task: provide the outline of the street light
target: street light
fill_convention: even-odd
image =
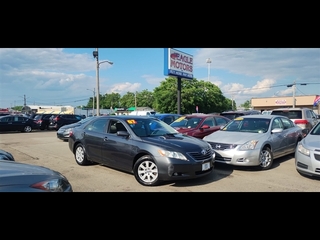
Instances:
[[[96,58],[96,80],[97,96],[97,112],[96,110],[97,114],[95,115],[100,116],[100,99],[99,82],[99,68],[100,64],[107,62],[108,63],[111,65],[113,64],[113,62],[106,60],[99,62],[98,57],[98,49],[97,47],[95,51],[93,51],[93,57]]]
[[[94,116],[95,100],[95,87],[93,90],[89,89],[86,89],[93,92],[93,104],[92,115]]]

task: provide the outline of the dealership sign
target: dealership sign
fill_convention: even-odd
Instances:
[[[278,105],[286,105],[286,100],[284,99],[281,100],[277,99],[276,101],[275,99],[275,104]]]
[[[164,51],[164,74],[167,75],[186,78],[189,79],[193,79],[193,56],[174,49],[172,48],[165,48]]]

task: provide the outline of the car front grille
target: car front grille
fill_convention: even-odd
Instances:
[[[201,161],[210,159],[211,157],[212,159],[213,151],[213,150],[208,147],[208,148],[205,149],[205,154],[204,154],[200,152],[188,152],[187,154],[191,156],[191,157],[197,161]]]
[[[216,150],[220,150],[233,149],[237,147],[237,145],[233,144],[226,144],[215,142],[209,142],[209,143],[215,151]]]

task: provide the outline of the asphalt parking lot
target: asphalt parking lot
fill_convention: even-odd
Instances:
[[[89,166],[80,166],[75,162],[74,157],[68,147],[68,143],[64,142],[57,138],[56,131],[41,130],[28,133],[12,132],[4,133],[0,133],[0,148],[12,153],[17,162],[29,163],[44,166],[58,171],[67,177],[72,185],[75,192],[320,192],[320,179],[301,176],[295,169],[294,162],[294,158],[290,156],[283,157],[275,160],[273,168],[266,171],[260,171],[253,168],[240,168],[216,163],[214,171],[209,175],[202,178],[191,180],[175,182],[167,182],[155,187],[146,187],[141,185],[137,182],[132,174],[122,172],[98,164]]]

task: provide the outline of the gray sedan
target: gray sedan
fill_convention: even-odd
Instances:
[[[318,122],[306,136],[305,138],[298,143],[295,154],[295,162],[296,170],[302,175],[311,176],[311,177],[315,176],[320,177],[320,122]]]
[[[20,162],[4,160],[0,159],[0,192],[74,192],[71,185],[65,176],[58,172],[48,168],[36,165],[22,163]]]
[[[256,166],[263,170],[270,169],[274,159],[287,155],[295,153],[295,149],[298,143],[303,137],[302,129],[294,124],[289,118],[283,116],[273,115],[248,115],[236,118],[218,131],[207,136],[202,140],[204,140],[210,143],[216,153],[215,161],[218,162],[232,165],[243,166]]]

